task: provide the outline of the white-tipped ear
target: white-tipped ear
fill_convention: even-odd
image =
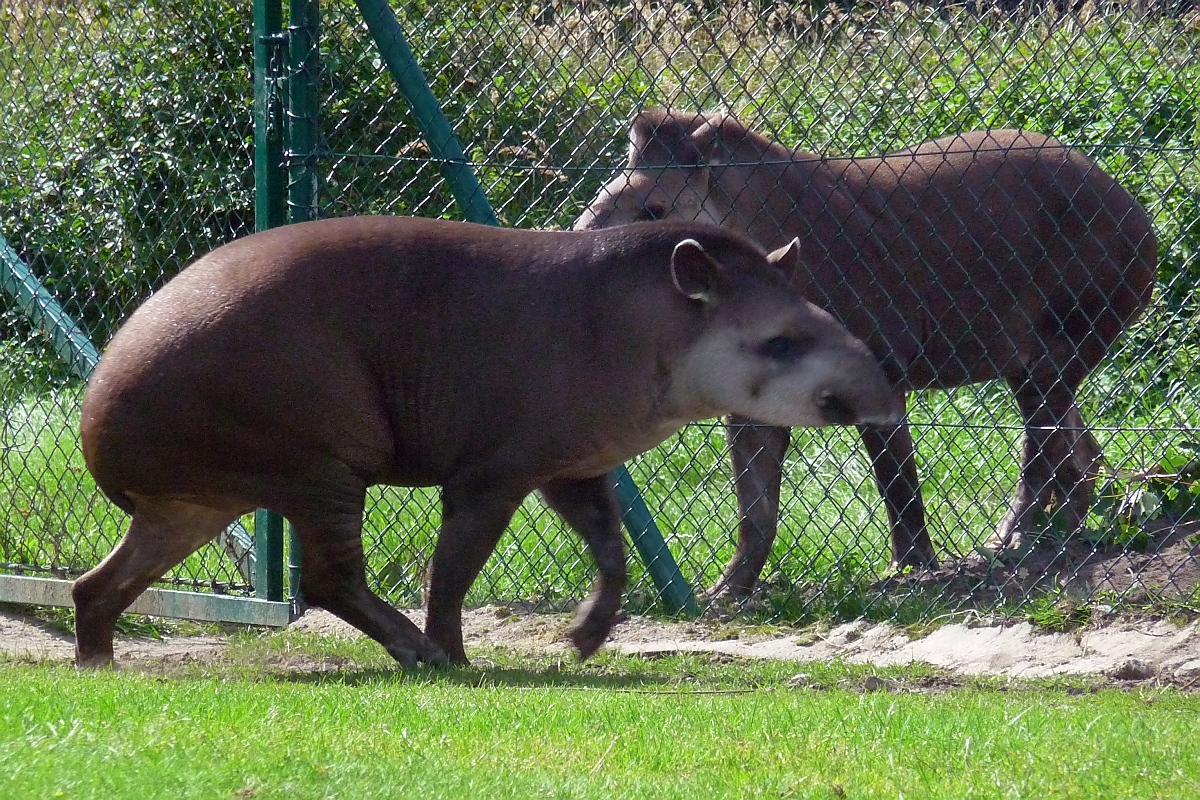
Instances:
[[[696,240],[688,238],[681,241],[676,245],[672,253],[670,268],[673,284],[679,292],[689,299],[711,304],[716,298],[715,291],[720,280],[721,266],[703,248]]]
[[[800,243],[797,236],[788,244],[768,254],[767,261],[774,266],[786,277],[790,279],[800,267]]]

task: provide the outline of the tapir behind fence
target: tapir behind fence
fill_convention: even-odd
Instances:
[[[944,138],[880,157],[832,160],[776,145],[725,114],[682,114],[651,108],[634,119],[627,167],[603,188],[574,226],[585,231],[646,219],[709,220],[746,233],[767,248],[799,237],[802,263],[791,284],[862,337],[890,375],[900,405],[913,389],[949,388],[1002,377],[1014,393],[1026,429],[1017,491],[991,543],[995,547],[1016,546],[1031,531],[1038,508],[1050,507],[1066,530],[1077,530],[1087,516],[1100,449],[1081,417],[1074,398],[1081,383],[1149,303],[1155,278],[1157,244],[1148,216],[1135,199],[1087,157],[1046,136],[1015,130],[980,131]],[[757,426],[739,414],[728,421],[740,513],[738,548],[712,594],[743,595],[753,589],[777,532],[782,460],[790,438],[786,429]],[[933,567],[937,562],[926,524],[910,431],[902,425],[860,425],[890,522],[893,566]]]
[[[260,233],[221,247],[189,266],[135,312],[115,336],[86,389],[80,426],[86,464],[102,490],[133,517],[126,537],[104,561],[74,584],[78,665],[108,665],[116,617],[151,583],[250,509],[271,508],[292,521],[304,561],[300,590],[309,603],[326,608],[378,641],[401,663],[466,661],[460,624],[463,599],[522,499],[534,490],[582,536],[598,566],[598,583],[568,634],[584,658],[599,648],[615,620],[626,578],[618,510],[608,471],[694,421],[732,412],[781,425],[884,424],[900,418],[885,377],[863,343],[791,289],[782,274],[798,266],[794,243],[767,255],[742,235],[699,223],[658,223],[590,233],[514,231],[457,222],[365,216],[306,223]],[[361,530],[366,487],[376,484],[442,487],[442,527],[429,574],[426,633],[367,588]]]

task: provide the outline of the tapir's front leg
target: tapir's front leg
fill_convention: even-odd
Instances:
[[[738,536],[735,552],[721,577],[704,595],[710,599],[727,596],[733,599],[744,598],[752,592],[770,555],[778,528],[783,466],[790,439],[790,429],[765,425],[732,415],[727,422],[727,432],[739,511]]]
[[[558,480],[541,487],[540,492],[544,499],[585,541],[597,565],[598,578],[592,593],[579,608],[567,634],[583,659],[590,657],[604,642],[617,619],[627,578],[624,547],[620,529],[620,516],[611,476],[607,474],[590,480]]]
[[[427,605],[426,636],[442,648],[453,664],[464,665],[469,663],[465,653],[462,632],[462,606],[467,592],[495,548],[523,497],[495,496],[453,487],[444,487],[442,496],[443,510],[441,530],[427,578],[426,597]]]
[[[858,425],[859,432],[871,458],[876,484],[883,500],[890,524],[892,552],[890,568],[898,571],[910,567],[920,570],[936,568],[939,564],[928,532],[911,431],[906,423],[886,426],[870,425]]]

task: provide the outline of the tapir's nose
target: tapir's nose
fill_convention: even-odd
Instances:
[[[827,424],[842,425],[896,425],[902,422],[905,414],[903,398],[882,382],[874,380],[864,380],[853,389],[841,386],[827,387],[817,391],[814,398],[814,405]]]

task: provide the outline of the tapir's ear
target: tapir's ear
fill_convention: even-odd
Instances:
[[[630,130],[630,146],[631,162],[636,161],[646,165],[674,164],[697,167],[706,161],[706,152],[693,136],[694,131],[705,125],[706,120],[703,115],[679,112],[657,107],[650,107],[639,113],[633,120]]]
[[[797,236],[788,244],[768,254],[767,261],[783,274],[786,278],[790,279],[800,267],[800,243]]]
[[[723,278],[723,267],[705,251],[695,239],[686,239],[679,242],[674,248],[670,264],[672,280],[678,291],[689,299],[711,304],[716,303]]]
[[[706,166],[729,160],[728,155],[728,148],[723,139],[723,124],[725,120],[725,115],[720,114],[707,117],[704,122],[693,130],[690,136],[691,145],[690,150],[694,153],[697,160],[693,163],[702,163]]]
[[[714,166],[742,162],[758,162],[764,157],[765,142],[731,114],[727,112],[715,112],[705,115],[703,123],[694,129],[691,135],[695,148],[702,153],[704,163],[709,166]]]

